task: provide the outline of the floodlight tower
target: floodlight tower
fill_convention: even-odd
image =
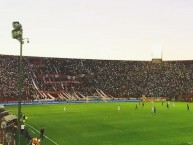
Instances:
[[[21,131],[21,116],[22,118],[21,114],[22,116],[21,111],[21,100],[22,96],[21,98],[22,92],[22,46],[24,42],[23,33],[22,25],[17,21],[12,23],[13,28],[12,33],[12,38],[18,40],[20,44],[20,50],[19,65],[19,76],[18,89],[19,93],[18,100],[18,145],[20,145]],[[28,41],[29,43],[29,40]]]
[[[156,46],[156,48],[155,46],[152,50],[152,63],[162,63],[162,58],[163,56],[161,47]]]

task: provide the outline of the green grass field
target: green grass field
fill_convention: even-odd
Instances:
[[[170,102],[170,109],[166,109],[166,102],[163,107],[159,101],[154,103],[157,109],[157,114],[151,112],[152,103],[145,103],[144,107],[138,105],[138,110],[135,110],[135,104],[139,103],[124,102],[126,103],[90,103],[74,104],[30,105],[22,106],[22,111],[28,118],[26,123],[30,125],[29,129],[34,137],[39,135],[35,129],[39,130],[43,125],[45,128],[45,135],[49,138],[45,138],[42,142],[42,145],[56,145],[54,144],[63,145],[187,145],[193,143],[193,110],[192,112],[193,105],[190,103],[190,112],[186,110],[186,103],[175,103],[175,107]],[[8,106],[6,110],[10,110],[17,115],[17,106]],[[117,105],[121,105],[121,111],[117,110]],[[63,107],[67,106],[67,110],[65,113]]]

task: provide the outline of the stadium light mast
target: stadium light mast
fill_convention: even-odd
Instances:
[[[21,133],[21,116],[22,118],[21,113],[21,100],[22,96],[21,98],[22,92],[22,46],[24,43],[23,32],[22,25],[17,21],[12,23],[13,28],[12,33],[12,38],[18,40],[20,44],[20,50],[19,65],[19,80],[18,89],[19,93],[18,102],[18,145],[20,145]],[[28,42],[29,44],[29,39]]]

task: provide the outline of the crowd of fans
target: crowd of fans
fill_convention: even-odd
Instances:
[[[19,58],[18,56],[14,56],[0,55],[0,93],[0,100],[3,101],[13,101],[18,99],[19,92],[18,90],[19,68]],[[32,91],[32,85],[29,81],[27,74],[28,74],[27,69],[25,64],[23,62],[23,65],[22,70],[23,68],[22,76],[23,74],[22,83],[22,91],[23,99],[27,99],[29,98]]]
[[[50,96],[45,97],[47,93],[52,94],[52,96],[57,98],[58,94],[67,92],[69,93],[78,92],[84,96],[92,96],[97,94],[98,89],[108,96],[119,97],[140,97],[143,95],[149,97],[158,97],[162,96],[169,97],[184,97],[191,93],[193,89],[193,61],[165,61],[159,64],[155,64],[150,61],[129,61],[107,60],[74,59],[58,58],[32,57],[23,57],[23,72],[22,95],[26,100],[33,99],[39,96],[39,98],[50,98]],[[18,78],[19,74],[18,67],[18,56],[14,56],[0,55],[0,92],[1,100],[14,99],[18,97]]]

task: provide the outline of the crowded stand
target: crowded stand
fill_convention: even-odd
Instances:
[[[143,96],[150,97],[159,97],[174,98],[178,99],[190,95],[193,89],[193,61],[164,61],[158,64],[155,64],[150,61],[129,61],[107,60],[76,59],[58,58],[35,57],[23,57],[22,90],[22,100],[30,101],[35,100],[77,100],[100,99],[139,97]],[[18,56],[0,55],[0,101],[4,102],[9,101],[16,101],[18,98],[18,79],[19,73],[18,65],[19,61]]]

